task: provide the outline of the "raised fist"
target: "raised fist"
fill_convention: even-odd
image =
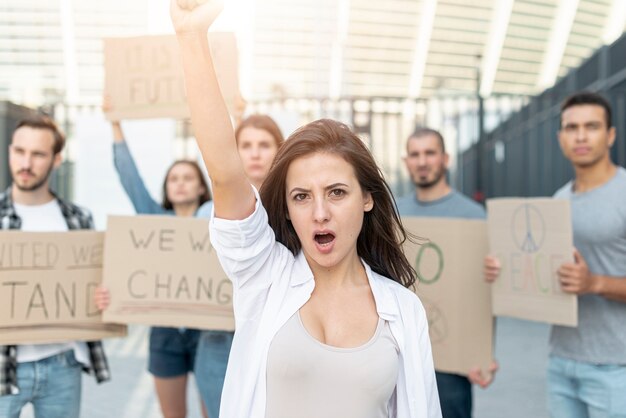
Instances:
[[[193,9],[199,5],[206,3],[209,0],[177,0],[178,6],[183,9],[189,10]]]
[[[173,25],[177,33],[181,34],[187,32],[206,32],[220,13],[223,7],[223,0],[171,0],[170,7],[170,13]]]

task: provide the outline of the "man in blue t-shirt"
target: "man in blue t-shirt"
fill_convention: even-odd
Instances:
[[[549,409],[552,418],[626,417],[626,303],[626,170],[611,162],[610,151],[617,135],[611,120],[611,108],[606,99],[595,93],[581,92],[567,98],[561,107],[561,124],[558,137],[563,154],[573,165],[576,177],[555,193],[554,198],[570,199],[575,250],[573,254],[574,262],[564,264],[557,269],[562,291],[578,295],[578,327],[553,326],[550,339],[551,350],[547,378]],[[500,263],[493,257],[486,257],[485,270],[487,281],[495,280],[500,270]]]
[[[443,137],[438,131],[426,128],[419,128],[407,139],[407,154],[405,161],[409,173],[416,187],[414,192],[397,200],[397,204],[400,216],[433,217],[443,217],[469,219],[485,219],[485,211],[483,207],[450,187],[446,178],[448,160]],[[484,388],[490,384],[497,365],[494,361],[487,377],[477,367],[469,371],[467,376],[436,371],[436,377],[442,410],[443,418],[470,418],[472,414],[472,400],[471,383],[478,384]]]

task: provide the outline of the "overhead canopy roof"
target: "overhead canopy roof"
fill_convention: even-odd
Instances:
[[[251,63],[247,79],[252,95],[258,97],[273,95],[306,96],[376,96],[429,97],[433,95],[473,94],[476,90],[477,67],[481,69],[481,91],[484,96],[492,94],[534,94],[551,85],[602,45],[611,42],[624,32],[626,25],[626,0],[317,0],[255,0],[254,5],[254,29],[247,62]]]

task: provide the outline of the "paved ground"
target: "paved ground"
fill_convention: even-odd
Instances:
[[[547,368],[549,325],[507,318],[498,318],[496,328],[496,358],[500,364],[500,369],[493,384],[487,389],[474,388],[475,402],[475,418],[548,418],[546,395],[545,373]]]
[[[547,358],[548,325],[503,318],[497,320],[496,345],[496,355],[501,367],[495,383],[487,390],[475,388],[475,418],[547,418],[545,394],[545,374]],[[91,377],[83,378],[83,403],[81,416],[87,418],[160,418],[158,405],[154,392],[151,376],[146,372],[147,328],[139,326],[132,326],[128,338],[107,341],[106,345],[113,373],[114,381],[97,386]],[[195,387],[195,383],[191,380],[188,393],[189,418],[201,418],[198,396]],[[28,410],[22,414],[22,418],[32,418],[32,411]]]

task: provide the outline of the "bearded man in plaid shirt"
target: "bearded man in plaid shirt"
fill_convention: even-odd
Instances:
[[[10,346],[0,346],[0,417],[18,418],[23,407],[32,402],[36,417],[47,418],[78,418],[80,410],[81,388],[81,372],[84,371],[95,376],[98,382],[110,380],[110,372],[101,342],[83,342],[69,341],[65,343]],[[42,115],[20,121],[14,131],[9,151],[9,164],[13,183],[5,192],[0,194],[0,230],[49,231],[63,231],[93,228],[93,219],[88,211],[57,197],[49,188],[50,173],[61,164],[61,154],[65,141],[64,137],[52,120]]]

